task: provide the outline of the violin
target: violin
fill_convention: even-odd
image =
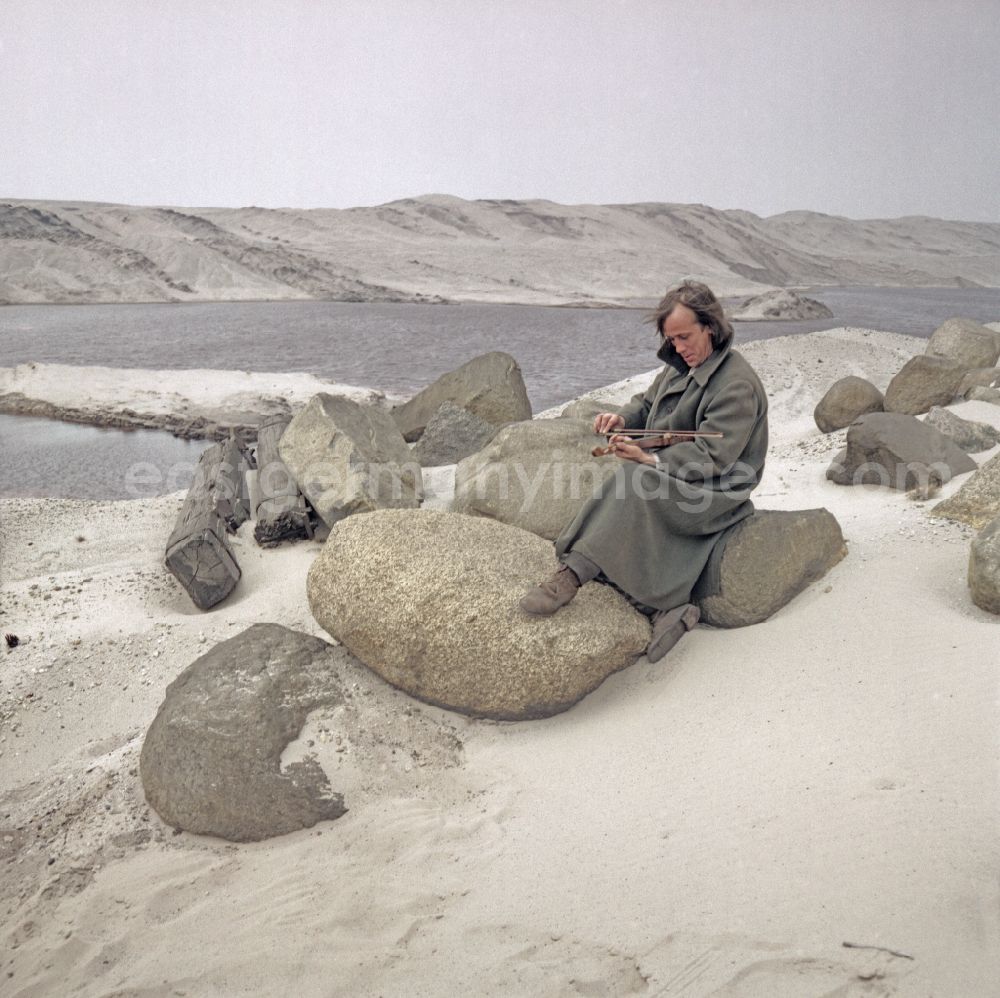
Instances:
[[[717,431],[692,431],[674,430],[670,431],[648,430],[635,430],[620,429],[609,431],[602,435],[609,437],[620,436],[630,437],[630,442],[644,450],[654,450],[663,448],[679,442],[701,438],[722,438],[724,433]],[[612,443],[606,446],[592,448],[592,456],[597,457],[616,453],[617,444]]]

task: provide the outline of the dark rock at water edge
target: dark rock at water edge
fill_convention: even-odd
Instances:
[[[904,491],[925,486],[933,481],[941,485],[956,475],[975,470],[976,462],[940,431],[913,416],[887,412],[865,414],[852,424],[847,433],[847,446],[836,455],[826,473],[826,478],[840,485],[874,484]]]
[[[273,624],[256,624],[201,656],[172,682],[145,738],[140,759],[140,774],[147,800],[166,823],[189,832],[213,835],[237,842],[254,841],[312,826],[318,821],[337,818],[346,812],[342,795],[332,792],[325,774],[315,761],[294,763],[282,771],[280,761],[283,750],[298,734],[309,712],[321,706],[336,706],[345,700],[339,670],[353,661],[347,653],[313,637]]]
[[[730,628],[751,625],[765,620],[824,575],[846,555],[847,551],[841,529],[835,517],[825,509],[793,511],[758,511],[728,530],[716,546],[691,598],[700,606],[702,621],[713,626]]]
[[[836,381],[827,391],[814,410],[814,419],[818,428],[825,434],[848,426],[860,416],[870,412],[883,411],[884,398],[882,392],[868,380],[855,376],[847,376]]]
[[[497,427],[449,401],[444,401],[431,419],[413,449],[413,456],[424,468],[455,464],[478,451],[490,441],[497,432]]]
[[[971,545],[968,575],[968,582],[973,602],[981,608],[991,613],[1000,615],[1000,516],[986,525],[974,539]]]
[[[531,418],[531,409],[520,367],[511,355],[501,352],[492,352],[474,358],[458,368],[443,375],[408,401],[394,408],[391,412],[405,439],[410,442],[418,439],[443,402],[449,401],[497,427],[510,423]]]
[[[885,393],[884,411],[912,415],[926,412],[933,406],[943,406],[948,404],[956,397],[959,385],[967,369],[965,365],[940,357],[919,355],[909,360],[890,382]]]

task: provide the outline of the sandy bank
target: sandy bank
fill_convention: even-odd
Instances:
[[[829,575],[765,623],[734,631],[698,628],[657,666],[641,659],[563,716],[519,725],[476,722],[429,708],[371,684],[372,711],[344,755],[322,741],[324,718],[314,715],[301,735],[332,774],[349,764],[355,788],[345,818],[250,847],[171,833],[145,805],[135,771],[140,742],[169,682],[207,646],[263,619],[319,634],[305,601],[305,574],[320,547],[311,541],[263,552],[244,529],[235,541],[244,576],[232,597],[210,614],[198,613],[162,567],[162,548],[182,496],[135,502],[0,500],[0,627],[28,640],[0,657],[2,989],[8,995],[77,994],[521,995],[942,996],[988,996],[1000,977],[997,817],[1000,812],[996,732],[997,619],[971,605],[964,582],[971,531],[927,516],[928,506],[876,487],[841,488],[823,475],[845,432],[822,436],[812,423],[812,407],[832,380],[853,372],[881,386],[924,341],[866,330],[835,330],[743,346],[771,397],[773,444],[757,504],[774,510],[827,506],[842,524],[850,554]],[[462,743],[455,759],[430,752],[420,762],[388,747],[432,738],[447,730]],[[1000,407],[964,402],[956,412],[1000,426]],[[649,381],[643,376],[593,394],[614,400],[626,397]],[[434,505],[448,504],[449,472],[431,475]]]
[[[258,373],[243,371],[185,370],[167,371],[27,363],[11,368],[0,368],[0,412],[39,416],[101,426],[164,429],[184,438],[224,439],[231,431],[252,433],[264,420],[300,409],[317,392],[345,395],[362,403],[385,398],[376,390],[321,381],[310,374]]]

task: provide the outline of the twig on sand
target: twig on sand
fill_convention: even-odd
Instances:
[[[841,945],[846,948],[861,949],[869,949],[884,952],[896,957],[903,958],[910,960],[915,960],[913,956],[880,946],[860,944],[845,941]]]

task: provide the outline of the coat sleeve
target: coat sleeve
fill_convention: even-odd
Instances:
[[[717,431],[723,434],[722,438],[700,438],[675,444],[658,452],[658,469],[685,481],[698,482],[726,474],[739,461],[764,410],[764,404],[753,384],[746,380],[736,380],[725,386],[706,403],[697,431]]]
[[[659,390],[662,381],[665,375],[665,371],[661,370],[656,376],[649,387],[643,392],[638,393],[624,406],[620,409],[620,413],[625,418],[625,429],[640,429],[646,426],[653,402]]]

